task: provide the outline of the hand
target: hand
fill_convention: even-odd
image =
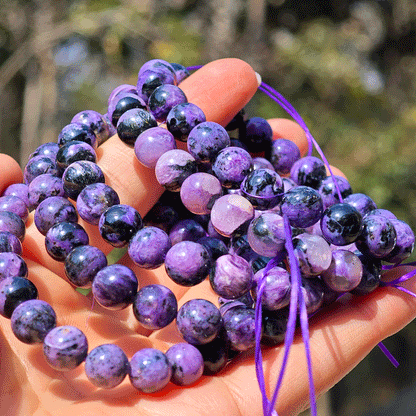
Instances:
[[[27,345],[20,342],[12,333],[9,320],[0,316],[0,414],[44,416],[58,415],[109,415],[174,416],[222,414],[228,416],[262,415],[261,398],[255,373],[254,354],[242,354],[217,376],[203,377],[194,385],[184,388],[170,384],[159,393],[143,394],[134,389],[127,380],[113,390],[96,389],[86,378],[83,364],[71,372],[60,372],[49,367],[44,358],[41,345]],[[310,337],[314,379],[318,396],[329,389],[365,357],[378,342],[398,331],[416,316],[416,299],[396,289],[384,287],[365,297],[347,297],[310,319]],[[29,218],[23,253],[29,267],[29,279],[33,281],[39,290],[39,298],[50,303],[57,313],[58,325],[74,325],[85,333],[89,342],[89,350],[103,343],[115,343],[123,349],[129,358],[140,348],[153,347],[166,351],[173,343],[182,342],[173,322],[167,328],[152,332],[141,327],[134,317],[130,308],[117,312],[107,311],[96,304],[91,308],[91,300],[75,291],[65,279],[62,264],[51,259],[44,248],[44,238],[34,227],[32,214]],[[226,124],[238,110],[248,102],[257,89],[257,81],[254,71],[246,64],[236,58],[212,62],[180,84],[190,101],[201,107],[209,120]],[[122,203],[133,205],[143,216],[163,193],[151,169],[143,168],[135,158],[133,150],[124,145],[117,137],[113,137],[98,149],[98,162],[106,176],[106,182],[118,192]],[[300,335],[298,335],[291,350],[288,366],[276,407],[280,416],[293,415],[308,407],[309,397],[305,355]],[[217,298],[207,281],[190,288],[178,286],[165,274],[163,266],[153,271],[138,269],[127,256],[120,261],[134,270],[138,277],[140,287],[153,283],[164,284],[174,291],[180,305],[193,298],[203,297],[216,303]],[[283,354],[282,346],[263,350],[265,377],[269,396],[276,383]],[[271,121],[275,134],[296,141],[304,154],[307,148],[305,135],[297,124],[288,120],[276,119]],[[10,183],[22,181],[22,174],[16,162],[7,156],[0,154],[0,194]],[[97,228],[81,222],[90,235],[90,243],[108,253],[112,248],[101,239]],[[387,273],[391,279],[409,271],[411,267],[401,267]],[[412,280],[404,284],[409,290],[416,291],[416,282]]]

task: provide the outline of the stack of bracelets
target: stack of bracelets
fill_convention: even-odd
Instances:
[[[72,370],[84,362],[87,377],[96,387],[108,389],[119,385],[127,375],[135,388],[146,393],[158,392],[170,382],[184,386],[195,383],[202,375],[216,374],[242,351],[253,350],[256,361],[256,372],[262,396],[264,415],[276,414],[274,407],[297,324],[302,332],[307,357],[312,415],[316,415],[308,332],[308,317],[347,293],[359,296],[368,294],[381,285],[382,270],[397,266],[410,256],[416,239],[410,227],[389,211],[378,208],[371,197],[353,192],[345,177],[334,175],[325,157],[300,116],[283,96],[263,82],[259,88],[286,110],[305,131],[309,144],[308,156],[303,157],[295,142],[281,138],[274,140],[271,125],[261,117],[247,118],[242,109],[226,127],[206,119],[203,110],[189,101],[178,85],[195,69],[157,59],[145,63],[139,71],[137,86],[122,85],[114,89],[108,99],[108,112],[104,115],[89,110],[78,113],[59,135],[57,143],[43,144],[32,154],[24,170],[24,183],[10,185],[0,198],[0,314],[11,320],[12,331],[19,340],[27,344],[42,343],[45,359],[52,368],[63,371]],[[120,310],[132,305],[134,315],[143,327],[152,330],[164,328],[174,321],[185,342],[174,345],[165,352],[152,348],[141,349],[129,359],[120,347],[112,344],[101,345],[88,352],[87,338],[81,330],[72,326],[56,326],[56,315],[50,304],[38,298],[38,290],[28,278],[28,269],[21,255],[26,220],[33,209],[35,226],[45,237],[46,250],[53,259],[64,263],[65,274],[74,287],[90,290],[95,301],[108,310]],[[122,204],[116,191],[106,184],[103,172],[97,164],[97,146],[115,134],[128,146],[132,147],[139,162],[148,168],[154,168],[157,181],[167,190],[143,219],[134,207]],[[107,257],[101,250],[89,244],[88,234],[78,222],[78,215],[87,223],[97,225],[103,240],[117,248],[126,247],[132,262],[145,269],[154,269],[164,265],[168,276],[178,285],[192,287],[209,278],[212,289],[218,296],[218,306],[205,299],[190,299],[179,308],[175,294],[166,286],[153,284],[139,288],[138,279],[132,269],[120,264],[107,265]],[[281,373],[271,401],[266,396],[260,344],[274,346],[285,342],[285,349]],[[387,285],[395,286],[414,275],[410,273]],[[312,156],[313,145],[322,158]],[[187,151],[176,148],[180,141]]]

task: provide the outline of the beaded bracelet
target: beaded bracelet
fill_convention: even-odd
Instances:
[[[308,316],[346,292],[365,294],[375,289],[380,283],[381,259],[395,264],[384,269],[398,266],[413,250],[414,236],[409,227],[388,212],[374,212],[375,204],[366,196],[352,193],[347,181],[334,175],[326,158],[301,117],[285,98],[263,82],[258,88],[279,104],[305,131],[308,142],[308,156],[301,159],[299,149],[291,142],[280,138],[271,146],[272,130],[265,120],[256,117],[246,122],[240,113],[228,126],[228,130],[236,129],[250,151],[267,150],[272,162],[259,158],[254,171],[252,157],[238,141],[232,143],[225,128],[206,120],[202,110],[187,101],[185,94],[176,85],[198,66],[187,68],[154,59],[140,69],[137,87],[120,85],[109,97],[109,109],[105,118],[92,111],[80,112],[62,131],[56,144],[44,144],[34,152],[23,174],[30,192],[21,184],[9,186],[0,202],[0,302],[0,313],[11,319],[13,331],[19,340],[28,343],[43,342],[46,360],[54,369],[72,370],[85,360],[86,373],[91,382],[101,388],[114,388],[129,374],[132,385],[143,392],[159,391],[170,381],[180,385],[191,385],[203,374],[216,373],[227,364],[226,354],[211,360],[208,356],[213,345],[230,344],[235,353],[255,347],[256,372],[262,396],[264,415],[276,414],[274,409],[296,327],[297,306],[300,314],[300,326],[307,358],[312,416],[317,414],[309,347]],[[177,318],[177,326],[186,342],[173,346],[166,353],[150,348],[139,350],[130,361],[119,347],[107,343],[88,352],[87,338],[78,328],[68,326],[56,327],[56,316],[50,305],[37,299],[37,289],[27,278],[27,267],[20,255],[28,208],[35,209],[35,225],[45,237],[47,252],[56,260],[64,262],[66,275],[75,286],[92,288],[94,299],[104,307],[117,310],[133,304],[134,315],[145,328],[161,329]],[[185,220],[185,230],[178,228],[169,234],[154,226],[144,227],[139,213],[132,207],[121,204],[116,192],[104,183],[104,176],[96,163],[95,148],[115,133],[115,125],[120,139],[134,148],[138,160],[147,167],[154,167],[159,183],[171,191],[180,191],[182,204],[199,218],[211,214],[207,232],[193,220]],[[107,266],[107,259],[100,249],[88,245],[88,235],[78,223],[77,212],[66,196],[75,201],[79,215],[87,222],[98,225],[103,239],[115,247],[128,246],[128,255],[138,266],[151,269],[164,264],[168,275],[176,283],[186,286],[198,285],[209,274],[212,288],[220,297],[220,310],[204,298],[188,301],[179,310],[174,294],[163,285],[149,285],[138,290],[138,281],[132,270],[122,265]],[[286,342],[282,368],[271,401],[266,396],[260,344],[261,340],[274,344]],[[397,284],[413,277],[415,271],[387,284],[416,296]],[[374,245],[369,242],[376,232],[383,233],[384,241]],[[176,140],[187,141],[188,153],[176,148]],[[312,156],[313,145],[324,162]],[[352,243],[371,259],[353,251]],[[313,258],[315,248],[319,247],[320,258]],[[230,254],[224,242],[231,237]],[[243,244],[251,251],[249,256],[243,253]],[[379,344],[383,351],[394,362],[384,345]],[[347,270],[340,270],[346,263],[354,265]],[[250,289],[255,299],[255,310],[249,293]],[[279,176],[289,173],[293,181]],[[250,329],[241,333],[242,323]],[[319,232],[310,228],[319,223]],[[190,267],[183,258],[192,259]],[[325,166],[330,174],[327,181]]]

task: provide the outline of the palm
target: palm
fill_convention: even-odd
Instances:
[[[95,388],[87,379],[82,366],[72,372],[64,373],[51,369],[44,359],[41,345],[26,345],[15,339],[7,319],[0,319],[1,335],[0,408],[1,414],[38,416],[58,414],[97,415],[210,415],[220,412],[225,415],[261,415],[261,399],[255,373],[253,354],[244,354],[217,376],[204,377],[196,384],[188,388],[177,387],[171,384],[159,393],[143,395],[138,392],[125,381],[115,389],[107,391]],[[364,298],[345,299],[343,303],[314,317],[311,323],[311,344],[315,383],[318,394],[326,391],[356,365],[379,341],[395,332],[416,316],[416,302],[409,296],[391,288],[383,288]],[[88,336],[89,350],[101,344],[112,343],[119,345],[130,358],[140,348],[153,347],[166,351],[173,343],[182,342],[174,323],[161,330],[152,332],[142,328],[134,317],[131,308],[117,312],[109,312],[74,290],[65,280],[62,265],[51,259],[45,251],[43,237],[36,229],[30,217],[23,251],[29,267],[29,277],[39,289],[39,297],[52,305],[58,315],[58,325],[75,325]],[[250,99],[258,85],[252,69],[236,59],[215,62],[210,72],[201,72],[181,85],[190,100],[204,109],[208,119],[224,123]],[[155,203],[162,191],[156,182],[152,170],[141,167],[130,150],[114,136],[98,151],[99,163],[106,175],[106,182],[118,192],[122,203],[133,205],[142,215]],[[308,384],[303,346],[297,337],[290,355],[289,364],[278,402],[277,409],[280,415],[296,414],[308,405]],[[180,305],[190,299],[201,297],[215,302],[216,298],[207,281],[191,288],[180,287],[167,277],[162,267],[153,271],[138,269],[127,256],[120,261],[135,270],[141,287],[151,283],[161,283],[173,290]],[[279,371],[283,348],[266,349],[263,354],[266,383],[272,390]],[[0,179],[0,194],[12,177],[18,182],[20,174],[10,161],[5,159],[6,170]],[[104,243],[95,227],[83,224],[88,231],[91,243],[108,252],[112,248]],[[299,132],[288,122],[277,122],[288,138],[300,137]],[[408,283],[410,290],[416,289],[416,284]],[[409,270],[404,267],[399,270],[403,273]]]

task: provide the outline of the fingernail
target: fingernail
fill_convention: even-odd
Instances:
[[[260,86],[262,82],[262,79],[260,74],[256,72],[255,72],[258,84],[258,86]]]

